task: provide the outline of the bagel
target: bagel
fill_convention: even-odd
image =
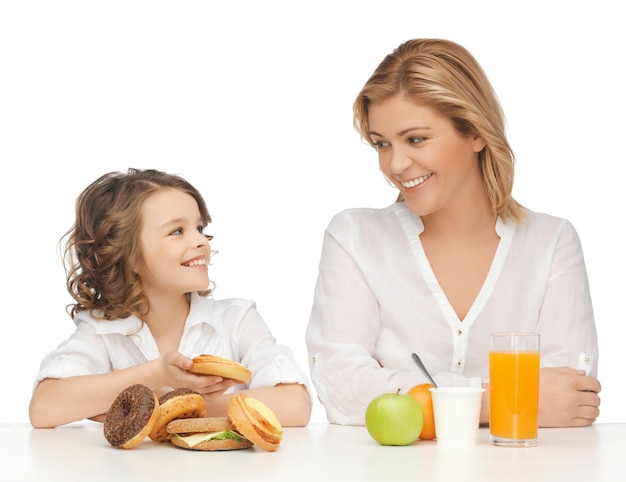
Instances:
[[[200,418],[178,419],[174,420],[167,425],[167,431],[169,435],[169,441],[174,445],[178,447],[192,450],[207,451],[215,451],[232,450],[248,448],[252,446],[252,442],[236,431],[229,421],[227,417],[213,417],[209,418]]]
[[[207,354],[203,354],[193,358],[193,366],[189,371],[196,374],[206,374],[219,376],[223,378],[236,380],[240,383],[249,383],[251,376],[251,372],[244,366],[234,361],[214,355]]]
[[[262,402],[244,394],[240,394],[232,396],[228,403],[228,419],[235,429],[254,444],[267,451],[275,451],[281,442],[282,438],[282,427],[278,419],[272,410]]]
[[[159,400],[156,394],[146,386],[139,383],[128,387],[118,394],[108,411],[103,425],[104,435],[107,440],[113,447],[125,449],[132,449],[144,440],[152,430],[159,415]]]
[[[157,442],[165,441],[168,437],[167,424],[176,419],[182,419],[204,417],[206,412],[206,406],[204,396],[188,388],[179,388],[166,393],[159,398],[159,415],[152,429],[149,434],[150,439]]]

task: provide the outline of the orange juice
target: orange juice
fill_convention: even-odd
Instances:
[[[540,356],[538,351],[496,351],[489,353],[490,381],[490,434],[495,437],[513,440],[526,440],[537,439],[538,429],[538,396]]]

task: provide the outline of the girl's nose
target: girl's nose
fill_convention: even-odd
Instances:
[[[199,242],[198,247],[209,246],[210,248],[210,242],[213,238],[213,236],[202,233],[200,233],[202,237],[201,241]]]

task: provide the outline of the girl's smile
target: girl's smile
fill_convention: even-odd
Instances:
[[[206,270],[207,264],[207,260],[206,256],[199,256],[197,257],[192,259],[188,261],[181,263],[184,265],[182,266],[193,267],[204,267]]]

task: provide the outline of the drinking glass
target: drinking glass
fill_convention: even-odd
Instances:
[[[490,378],[489,382],[490,396],[489,422],[490,426],[490,443],[497,446],[508,446],[529,447],[537,445],[538,437],[538,396],[539,392],[540,338],[539,333],[493,333],[490,335],[491,343],[489,357],[489,366]]]

